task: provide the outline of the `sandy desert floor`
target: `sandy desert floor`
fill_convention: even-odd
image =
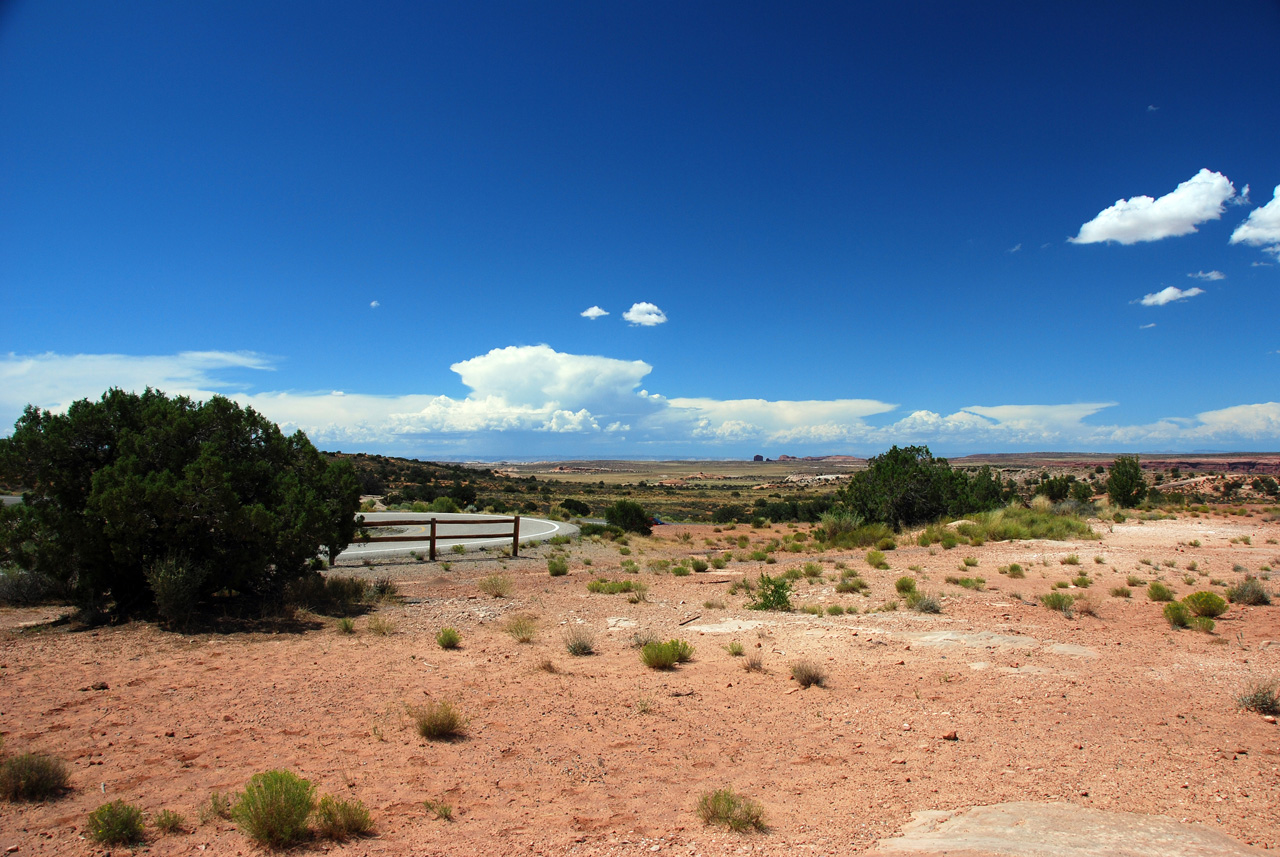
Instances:
[[[872,570],[859,552],[775,553],[776,565],[735,560],[722,570],[680,577],[648,569],[650,561],[722,553],[741,535],[757,545],[796,531],[785,526],[717,532],[710,526],[662,526],[651,539],[631,538],[629,558],[608,542],[570,544],[571,574],[550,578],[542,547],[517,560],[472,553],[443,567],[414,561],[341,565],[340,573],[396,579],[404,600],[357,619],[353,636],[322,616],[305,632],[184,636],[141,624],[80,630],[37,625],[58,610],[0,610],[0,727],[7,753],[35,751],[58,755],[71,765],[74,790],[52,804],[0,805],[0,846],[24,855],[102,852],[82,837],[87,814],[104,801],[123,797],[153,814],[166,807],[188,817],[190,832],[149,838],[150,853],[248,854],[258,848],[226,820],[198,821],[211,791],[235,792],[257,771],[290,767],[328,793],[364,801],[378,826],[375,838],[308,848],[352,854],[849,854],[896,835],[919,812],[1025,800],[1160,815],[1199,824],[1262,848],[1280,847],[1280,729],[1259,714],[1238,710],[1234,697],[1251,682],[1280,678],[1280,606],[1231,607],[1212,634],[1172,630],[1139,586],[1128,600],[1109,594],[1130,576],[1167,581],[1179,597],[1200,588],[1218,591],[1267,566],[1280,569],[1280,524],[1262,514],[1098,523],[1095,540],[1007,542],[945,550],[905,544],[888,554],[891,570]],[[731,582],[800,566],[821,562],[823,578],[795,582],[794,603],[858,607],[858,613],[836,616],[746,611],[746,596],[726,594]],[[727,786],[762,803],[770,831],[741,834],[703,825],[694,810],[701,793]],[[470,718],[465,739],[427,742],[413,731],[405,706],[448,698]],[[697,649],[693,661],[666,672],[646,669],[632,643],[636,633],[686,639]],[[1094,580],[1086,591],[1097,613],[1066,618],[1035,599],[1082,570]],[[908,573],[942,599],[943,613],[869,612],[894,597],[894,580]],[[644,581],[648,600],[587,592],[586,583],[599,576]],[[826,667],[827,686],[799,689],[789,665],[805,657]],[[562,641],[567,628],[582,625],[595,634],[596,654],[571,658]],[[869,595],[835,593],[836,562],[861,570]],[[520,645],[503,628],[515,613],[538,617],[536,640]],[[504,599],[480,594],[476,581],[497,572],[510,577],[514,590]],[[765,672],[748,672],[724,647],[734,640],[763,658]],[[433,640],[444,625],[461,631],[462,648],[445,652]],[[943,582],[946,575],[983,576],[986,589],[975,591]],[[439,820],[423,806],[426,799],[451,805],[453,821]],[[1026,569],[1026,579],[1011,579],[996,570],[1015,561]],[[392,624],[388,635],[370,633],[374,617]],[[626,557],[639,564],[638,575],[620,570]]]

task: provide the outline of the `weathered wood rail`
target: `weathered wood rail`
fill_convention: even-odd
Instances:
[[[512,557],[518,556],[520,525],[521,516],[504,517],[453,519],[414,519],[365,522],[362,526],[367,529],[413,526],[430,526],[429,535],[400,535],[366,536],[358,541],[363,542],[413,542],[430,541],[429,558],[434,561],[437,554],[437,542],[510,537]],[[451,527],[490,526],[502,525],[510,528],[500,532],[438,533],[438,525],[447,525]]]

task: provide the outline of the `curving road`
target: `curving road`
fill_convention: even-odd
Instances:
[[[366,521],[392,522],[398,519],[417,520],[434,517],[438,520],[437,535],[465,534],[469,531],[502,531],[498,526],[452,526],[446,521],[502,517],[488,514],[392,512],[364,513]],[[410,541],[389,543],[353,544],[339,555],[339,559],[367,557],[415,551],[427,551],[429,547],[429,527],[424,525],[406,526],[398,535],[423,535],[423,542]],[[529,541],[545,541],[557,535],[575,535],[579,528],[570,524],[532,517],[521,517],[519,539],[522,544]],[[454,545],[462,545],[470,551],[486,547],[502,547],[511,545],[511,537],[451,540],[437,543],[437,554],[443,556],[449,554]]]

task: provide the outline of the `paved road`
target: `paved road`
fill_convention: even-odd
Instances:
[[[0,495],[0,501],[2,501],[4,505],[15,505],[21,503],[21,496],[7,495]]]
[[[381,513],[365,513],[366,520],[379,522],[394,521],[398,519],[421,520],[434,517],[438,520],[437,535],[500,531],[504,528],[500,525],[482,527],[475,525],[466,526],[450,525],[446,521],[502,517],[493,515],[456,513],[385,512]],[[429,525],[408,526],[399,535],[423,535],[423,542],[374,543],[365,545],[353,544],[340,555],[339,559],[357,558],[414,551],[425,551],[429,549]],[[570,524],[532,517],[521,517],[519,539],[522,544],[529,541],[545,541],[556,535],[575,535],[579,528]],[[510,546],[510,537],[499,538],[454,540],[437,543],[437,556],[445,555],[456,545],[462,545],[471,551],[490,546],[495,547]]]

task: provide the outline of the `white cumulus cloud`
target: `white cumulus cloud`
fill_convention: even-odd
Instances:
[[[667,316],[659,307],[649,302],[636,302],[623,315],[624,319],[634,325],[645,326],[653,326],[667,322]]]
[[[1077,236],[1068,240],[1073,243],[1084,244],[1114,241],[1125,245],[1194,233],[1198,224],[1220,218],[1224,210],[1224,203],[1235,195],[1234,186],[1224,175],[1202,168],[1197,175],[1178,185],[1175,190],[1157,199],[1145,195],[1119,200],[1082,226]]]
[[[1252,246],[1260,246],[1267,252],[1280,258],[1280,186],[1276,186],[1273,199],[1265,205],[1251,212],[1248,217],[1234,230],[1230,239],[1231,244],[1243,243]]]
[[[1212,270],[1207,272],[1203,271],[1186,274],[1190,278],[1198,279],[1206,281],[1217,281],[1225,279],[1225,274],[1216,270]]]
[[[370,307],[372,308],[376,308],[380,306],[380,302],[376,300],[374,300],[370,302]]]
[[[1146,295],[1137,302],[1144,306],[1163,306],[1172,302],[1178,301],[1197,296],[1205,292],[1198,287],[1183,290],[1170,286],[1158,292]]]
[[[1139,329],[1144,330],[1153,328],[1157,326],[1157,324],[1153,322],[1154,323],[1149,323],[1140,325]]]
[[[580,313],[581,316],[589,319],[594,320],[600,317],[609,315],[609,312],[597,306],[594,305]]]

